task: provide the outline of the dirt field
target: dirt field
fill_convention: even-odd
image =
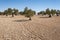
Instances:
[[[55,16],[51,18],[44,17],[38,16],[36,16],[32,17],[32,21],[29,21],[28,18],[27,18],[23,16],[16,16],[12,18],[13,17],[0,16],[0,40],[60,40],[60,15],[59,17]]]

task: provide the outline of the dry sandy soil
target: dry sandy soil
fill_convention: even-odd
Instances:
[[[60,15],[59,17],[55,16],[51,18],[39,16],[36,16],[32,17],[32,21],[29,21],[28,18],[27,18],[23,16],[17,16],[13,17],[13,18],[9,16],[9,17],[4,16],[0,16],[0,40],[60,40]]]

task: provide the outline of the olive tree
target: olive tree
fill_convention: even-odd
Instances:
[[[59,16],[60,12],[60,10],[57,10],[56,13],[57,16]]]
[[[8,15],[8,10],[5,10],[4,13],[7,17]]]
[[[17,11],[19,10],[14,8],[13,10],[15,15],[18,15],[19,12]]]
[[[31,9],[27,10],[28,11],[24,14],[26,15],[24,16],[29,18],[29,20],[33,20],[30,18],[34,15],[34,11],[33,11]]]
[[[46,14],[50,15],[48,16],[51,17],[51,13],[48,7],[46,10]]]

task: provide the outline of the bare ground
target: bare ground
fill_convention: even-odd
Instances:
[[[23,16],[17,16],[13,17],[13,18],[9,16],[9,17],[4,16],[0,16],[0,40],[60,40],[60,15],[59,17],[55,16],[51,18],[39,16],[36,16],[32,17],[32,21],[29,21],[28,18],[27,18]]]

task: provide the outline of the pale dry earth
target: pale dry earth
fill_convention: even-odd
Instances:
[[[28,18],[25,17],[20,15],[21,16],[16,16],[12,18],[11,16],[5,17],[7,16],[0,16],[0,40],[60,40],[60,16],[56,17],[58,16],[52,16],[54,17],[50,18],[45,17],[47,18],[40,16],[36,16],[32,17],[32,21],[29,21]]]

